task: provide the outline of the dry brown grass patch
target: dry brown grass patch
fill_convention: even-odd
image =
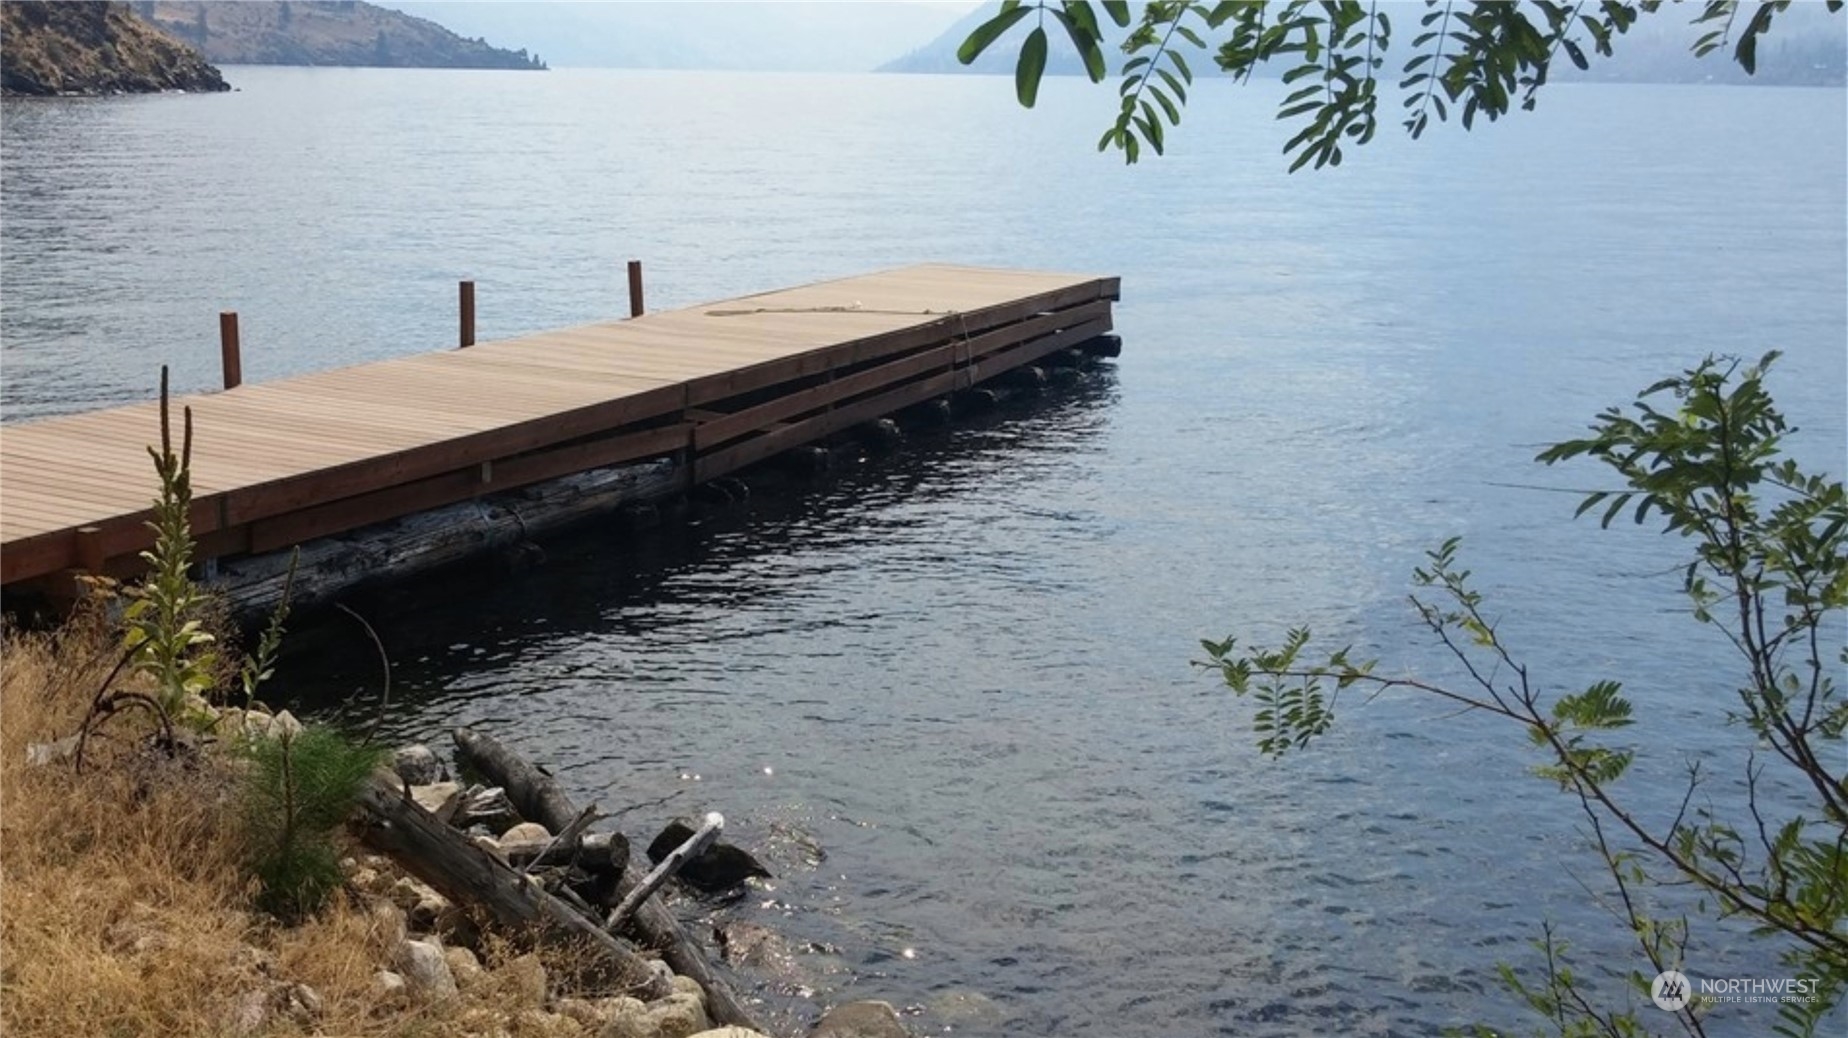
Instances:
[[[27,766],[27,745],[75,733],[95,691],[116,659],[116,640],[101,622],[80,620],[52,635],[6,632],[0,663],[0,1032],[10,1036],[158,1036],[230,1034],[239,1000],[284,983],[306,983],[320,995],[323,1013],[314,1029],[285,1018],[273,1019],[259,1034],[437,1035],[459,1033],[458,1014],[469,1006],[384,1005],[371,996],[373,974],[391,958],[369,912],[341,896],[318,919],[287,929],[250,910],[252,892],[241,866],[234,777],[224,759],[209,753],[177,763],[144,748],[155,726],[150,715],[128,713],[112,718],[92,741],[82,775],[68,762]]]

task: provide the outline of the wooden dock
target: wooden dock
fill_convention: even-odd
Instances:
[[[587,470],[665,456],[679,458],[688,487],[918,403],[953,393],[1110,331],[1116,278],[931,265],[841,279],[687,308],[309,374],[176,399],[194,416],[193,527],[202,558],[255,555],[450,504]],[[128,573],[152,538],[144,524],[157,486],[145,445],[159,441],[158,403],[150,402],[0,427],[0,583],[10,590],[86,572]]]

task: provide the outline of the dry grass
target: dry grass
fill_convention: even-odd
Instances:
[[[139,749],[153,723],[141,713],[111,718],[79,776],[68,761],[33,768],[26,764],[27,745],[74,733],[96,688],[115,661],[114,640],[98,623],[78,621],[54,635],[6,633],[0,684],[0,1032],[8,1036],[152,1036],[233,1034],[239,1001],[288,983],[305,983],[322,997],[321,1018],[311,1026],[284,1017],[269,1021],[258,1034],[439,1035],[474,1032],[492,988],[448,1005],[381,1004],[370,992],[374,972],[391,959],[388,938],[369,911],[340,897],[319,919],[285,930],[252,910],[239,862],[233,782],[225,765],[208,754],[182,767]]]

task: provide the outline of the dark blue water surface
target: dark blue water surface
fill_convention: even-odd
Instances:
[[[368,604],[393,659],[392,735],[439,740],[452,724],[480,724],[543,760],[640,837],[673,813],[722,809],[738,839],[767,849],[780,878],[723,917],[773,925],[812,950],[797,956],[817,1001],[876,996],[913,1009],[921,1032],[1081,1035],[1425,1035],[1472,1020],[1521,1023],[1494,964],[1539,965],[1527,942],[1554,920],[1594,980],[1646,967],[1581,885],[1600,886],[1573,805],[1534,778],[1521,733],[1416,700],[1353,701],[1325,742],[1283,762],[1261,759],[1230,695],[1190,663],[1207,635],[1275,636],[1299,621],[1408,673],[1455,677],[1404,602],[1410,568],[1453,533],[1513,648],[1548,689],[1616,676],[1636,700],[1649,753],[1625,788],[1645,810],[1671,810],[1686,756],[1709,760],[1721,801],[1737,786],[1741,733],[1721,726],[1737,668],[1724,641],[1687,621],[1670,572],[1683,545],[1650,532],[1571,522],[1572,498],[1523,486],[1585,487],[1598,473],[1538,469],[1532,455],[1653,380],[1716,352],[1787,351],[1771,382],[1810,464],[1843,472],[1848,320],[1843,91],[1562,85],[1504,124],[1375,143],[1335,171],[1286,177],[1269,93],[1205,84],[1167,156],[1128,170],[1090,147],[1112,111],[1109,93],[1056,81],[1028,114],[999,79],[555,72],[544,75],[234,68],[230,96],[6,103],[0,148],[5,419],[12,421],[148,396],[163,361],[186,389],[216,380],[215,311],[241,311],[249,380],[447,346],[457,279],[477,280],[484,339],[605,318],[623,311],[622,261],[644,259],[651,306],[668,307],[921,260],[1120,274],[1122,361],[1032,407],[933,438],[810,487],[639,537],[599,529],[553,546],[546,567],[516,578],[473,572]],[[297,687],[323,697],[376,686],[367,643],[334,627],[290,664]],[[1708,927],[1689,955],[1695,975],[1778,975],[1770,949]],[[1725,1007],[1710,1034],[1766,1034],[1770,1007]],[[772,995],[778,1020],[813,1017],[814,1005]]]

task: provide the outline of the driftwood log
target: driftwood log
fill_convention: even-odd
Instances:
[[[287,595],[296,610],[331,601],[361,586],[435,569],[491,549],[507,548],[563,526],[612,511],[627,503],[664,499],[685,489],[685,469],[669,458],[589,470],[383,522],[332,537],[317,538],[302,546],[292,572],[288,541],[279,542],[280,549],[221,561],[210,583],[223,594],[234,619],[255,626]]]
[[[534,868],[576,866],[592,873],[619,873],[627,868],[629,857],[629,842],[619,833],[594,832],[583,836],[581,840],[571,841],[558,840],[542,848],[515,844],[503,848],[511,865],[524,871],[530,871]]]
[[[480,847],[409,798],[395,775],[381,771],[363,788],[358,801],[363,840],[392,857],[415,876],[455,902],[479,905],[488,910],[498,923],[515,931],[532,931],[545,939],[583,941],[611,965],[616,983],[637,996],[649,1000],[671,994],[671,986],[636,953],[586,917]]]
[[[560,783],[506,748],[491,736],[464,727],[452,733],[465,764],[503,788],[520,814],[557,832],[570,824],[579,812]],[[763,1031],[728,983],[715,973],[705,952],[685,931],[671,913],[657,901],[644,901],[629,920],[626,932],[640,942],[658,950],[676,973],[696,980],[707,993],[707,1013],[716,1024]],[[617,895],[625,898],[639,882],[633,870],[626,870],[618,883]]]

